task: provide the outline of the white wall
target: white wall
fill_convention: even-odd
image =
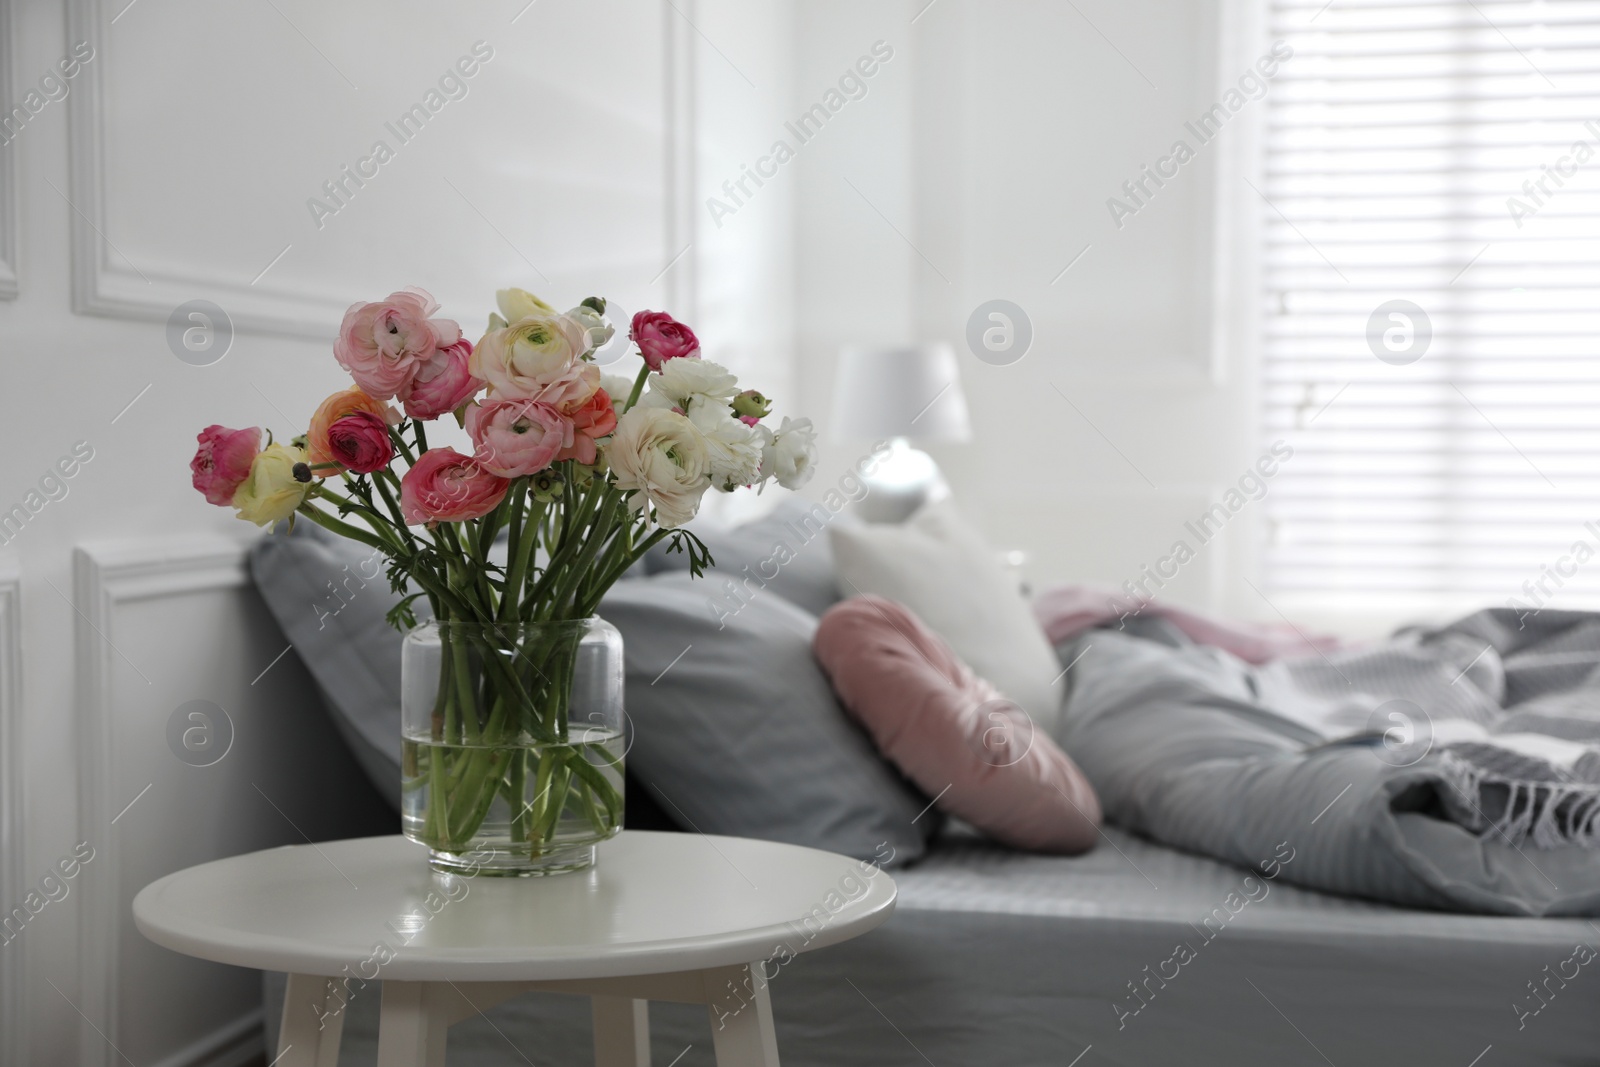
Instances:
[[[180,0],[13,0],[11,101],[82,39],[97,51],[66,102],[47,104],[0,156],[16,168],[19,296],[0,303],[5,396],[0,511],[19,501],[78,440],[95,456],[0,554],[0,708],[19,740],[0,759],[20,772],[25,809],[0,793],[0,905],[7,909],[92,827],[114,843],[0,955],[0,1002],[27,1019],[32,1051],[22,1062],[108,1063],[116,1057],[76,1012],[123,1039],[134,1062],[202,1063],[249,1003],[244,981],[164,957],[129,930],[124,901],[146,879],[204,857],[297,838],[253,793],[295,793],[275,731],[308,711],[274,706],[305,684],[291,658],[251,686],[274,650],[260,607],[237,586],[231,546],[250,532],[191,492],[185,468],[197,429],[211,421],[297,432],[317,401],[343,382],[326,342],[345,304],[410,283],[432,288],[475,336],[496,286],[517,282],[569,303],[599,291],[625,311],[664,306],[694,322],[712,354],[779,399],[779,411],[828,421],[835,353],[845,342],[947,339],[960,351],[976,440],[934,449],[960,500],[997,546],[1029,549],[1032,580],[1119,583],[1156,561],[1257,454],[1246,270],[1216,267],[1219,234],[1232,235],[1248,109],[1119,229],[1105,207],[1255,56],[1224,42],[1240,11],[1223,1],[1006,0],[544,0],[452,8],[281,0],[245,8]],[[496,50],[463,99],[450,102],[319,230],[305,203],[479,39]],[[1271,616],[1249,589],[1249,509],[1162,591],[1179,602]],[[173,705],[196,695],[230,706],[244,747],[207,772],[175,764],[158,734]],[[190,298],[214,299],[240,326],[231,351],[215,366],[188,366],[167,347],[165,317]],[[1033,349],[1013,366],[986,366],[968,353],[962,336],[973,308],[996,296],[1022,305],[1034,323]],[[787,128],[880,41],[894,52],[804,145]],[[726,213],[709,205],[783,139],[796,153]],[[813,490],[831,486],[868,443],[828,442]],[[113,827],[108,821],[149,782],[153,789]],[[20,573],[20,616],[10,600],[10,572]]]
[[[271,621],[242,583],[238,546],[254,532],[203,501],[187,484],[195,433],[211,421],[297,434],[321,397],[346,383],[328,344],[345,306],[412,283],[432,290],[476,338],[499,286],[516,283],[568,304],[598,292],[626,311],[664,307],[681,315],[743,371],[783,389],[790,356],[789,194],[776,190],[750,211],[740,240],[708,229],[698,182],[744,148],[760,101],[789,96],[788,4],[710,0],[521,0],[456,8],[420,3],[214,5],[192,0],[14,0],[3,50],[15,73],[0,95],[8,109],[80,41],[95,49],[64,101],[46,103],[0,155],[16,172],[18,296],[0,302],[4,386],[0,512],[19,502],[81,440],[94,455],[0,552],[0,751],[16,795],[0,792],[0,907],[8,911],[86,836],[97,856],[0,954],[0,1061],[105,1064],[120,1059],[97,1028],[138,1064],[220,1063],[250,1052],[251,976],[184,960],[144,943],[128,922],[126,900],[150,878],[206,858],[301,838],[347,831],[355,819],[320,816],[308,800],[353,769],[302,698],[307,680],[291,655],[253,684],[279,650]],[[236,722],[236,748],[213,768],[185,767],[168,750],[163,732],[172,708],[193,697],[217,701]],[[169,349],[165,321],[178,303],[208,298],[231,314],[238,334],[220,363],[193,367]],[[494,54],[406,145],[386,129],[481,40]],[[318,227],[306,201],[382,137],[395,154]],[[311,759],[286,747],[286,737],[317,745]],[[718,50],[752,75],[753,88],[731,73]]]
[[[1222,54],[1219,3],[1016,0],[1002,5],[965,0],[805,3],[798,28],[797,100],[815,99],[849,61],[882,38],[896,50],[866,97],[835,117],[801,158],[797,358],[808,409],[826,410],[838,346],[857,341],[944,340],[956,345],[976,435],[971,444],[931,446],[963,506],[998,547],[1029,550],[1034,584],[1070,581],[1119,585],[1168,553],[1191,520],[1256,458],[1256,427],[1248,352],[1235,342],[1237,324],[1212,314],[1221,298],[1216,256],[1219,173],[1237,190],[1236,159],[1248,136],[1246,111],[1204,147],[1182,125],[1208,108],[1251,59]],[[1221,537],[1202,547],[1160,593],[1176,602],[1270,615],[1237,576],[1249,561],[1243,512]],[[969,352],[963,335],[976,306],[997,297],[1019,304],[1031,319],[1035,338],[1026,356],[1010,366],[985,365]],[[1181,137],[1197,154],[1119,229],[1105,203]],[[833,442],[826,451],[819,485],[861,453],[863,442]],[[1229,33],[1244,33],[1234,11]]]

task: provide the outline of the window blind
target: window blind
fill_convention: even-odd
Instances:
[[[1334,603],[1455,599],[1568,607],[1600,599],[1600,2],[1546,2],[1339,0],[1270,0],[1271,33],[1294,47],[1266,101],[1261,182],[1262,371],[1266,440],[1287,439],[1296,448],[1266,498],[1265,582],[1273,589]]]

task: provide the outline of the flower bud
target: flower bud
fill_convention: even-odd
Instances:
[[[759,420],[771,412],[771,401],[755,390],[746,390],[733,398],[731,405],[734,414],[742,418],[751,418]]]
[[[547,469],[534,474],[530,479],[529,486],[536,500],[541,503],[550,503],[562,496],[564,489],[564,479],[559,473],[553,470]]]
[[[606,309],[607,303],[604,298],[591,296],[585,299],[581,302],[581,306],[588,307],[592,309],[600,315],[604,315]]]
[[[310,468],[308,464],[304,462],[294,463],[291,469],[292,475],[295,481],[302,483],[309,483],[313,476]]]
[[[603,317],[603,313],[597,310],[587,301],[568,312],[568,317],[579,324],[584,329],[587,345],[582,355],[589,356],[600,347],[609,342],[614,335],[615,329]]]

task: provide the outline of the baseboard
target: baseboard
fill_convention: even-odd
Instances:
[[[19,563],[9,556],[0,560],[0,902],[0,912],[20,904],[26,892],[24,834],[25,829],[24,754],[22,743],[22,640],[23,622],[20,611],[21,579]],[[21,937],[0,946],[0,1064],[22,1064],[27,1062],[26,959],[28,938]]]
[[[182,1049],[159,1061],[150,1067],[254,1067],[265,1062],[265,1044],[261,1009],[256,1009],[235,1019]]]

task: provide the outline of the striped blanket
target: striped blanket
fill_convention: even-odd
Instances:
[[[1316,888],[1414,905],[1509,914],[1600,915],[1600,614],[1546,611],[1535,614],[1492,608],[1436,629],[1410,629],[1362,647],[1320,647],[1254,664],[1200,642],[1175,620],[1154,614],[1109,621],[1074,636],[1053,630],[1069,686],[1057,738],[1091,780],[1108,820],[1167,844],[1250,866],[1286,839],[1301,851],[1288,880]]]
[[[1446,817],[1475,833],[1538,848],[1600,845],[1600,615],[1549,611],[1535,615],[1491,608],[1439,629],[1411,628],[1368,648],[1288,658],[1269,663],[1258,675],[1263,699],[1327,738],[1316,745],[1366,745],[1383,761],[1396,766],[1429,765],[1445,785],[1438,795]]]

